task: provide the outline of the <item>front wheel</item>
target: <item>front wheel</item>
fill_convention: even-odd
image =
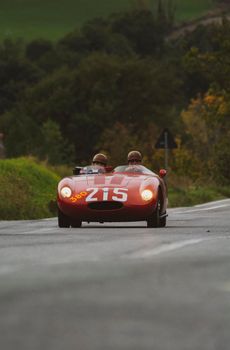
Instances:
[[[147,228],[161,227],[159,226],[161,226],[160,211],[161,205],[159,200],[158,200],[155,211],[153,213],[150,217],[147,218]]]
[[[81,227],[82,223],[82,221],[78,220],[71,220],[71,227],[73,228],[77,228]]]
[[[167,216],[165,212],[165,216],[161,218],[160,219],[160,227],[165,227],[166,225],[166,218]]]
[[[70,226],[70,220],[68,216],[66,216],[58,207],[58,226],[61,228],[69,228]]]

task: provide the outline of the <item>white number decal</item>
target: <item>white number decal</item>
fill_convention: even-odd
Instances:
[[[108,199],[109,192],[109,188],[102,188],[103,192],[103,201],[107,201]]]
[[[124,202],[127,201],[128,195],[126,192],[128,191],[128,189],[122,188],[115,188],[113,191],[114,194],[119,195],[120,195],[120,197],[116,196],[112,196],[112,199],[116,201]]]
[[[112,189],[108,188],[100,188],[102,189],[96,188],[90,188],[85,191],[90,192],[86,198],[86,202],[98,201],[98,200],[97,196],[95,196],[101,189],[103,193],[102,199],[103,201],[107,201],[109,198],[109,192],[113,191],[111,192],[115,195],[112,196],[112,200],[117,201],[123,202],[127,201],[128,197],[128,189],[124,188],[116,188]]]
[[[98,199],[94,197],[93,196],[97,193],[99,189],[97,188],[90,188],[85,191],[89,192],[87,191],[92,191],[86,198],[86,202],[95,201],[99,200]]]

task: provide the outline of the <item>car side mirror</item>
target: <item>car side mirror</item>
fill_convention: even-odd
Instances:
[[[164,169],[160,169],[159,173],[159,177],[162,178],[163,178],[167,175],[167,171]]]
[[[79,175],[82,168],[82,167],[77,166],[77,168],[76,166],[73,170],[73,175]]]

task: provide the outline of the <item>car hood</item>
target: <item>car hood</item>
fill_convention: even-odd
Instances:
[[[129,205],[142,205],[146,204],[141,197],[142,190],[150,189],[153,193],[153,197],[152,201],[156,201],[158,194],[158,189],[160,182],[159,177],[154,175],[138,174],[127,174],[117,173],[115,174],[87,175],[73,176],[64,179],[59,182],[58,189],[58,194],[63,186],[69,186],[72,190],[72,196],[80,196],[79,203],[76,198],[76,202],[80,204],[85,202],[80,200],[83,192],[85,196],[86,195],[95,189],[114,189],[116,195],[118,189],[126,190],[128,195],[128,201]],[[99,197],[102,198],[99,194]],[[69,200],[65,199],[67,201]]]
[[[152,180],[157,178],[157,176],[151,176],[143,174],[137,174],[139,175],[133,174],[103,174],[99,175],[89,175],[85,176],[85,175],[71,177],[71,179],[75,184],[78,188],[79,184],[82,188],[83,186],[92,187],[115,187],[136,188],[140,187],[143,183],[147,181],[148,182]]]

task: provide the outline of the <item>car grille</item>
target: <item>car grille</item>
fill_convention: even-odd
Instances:
[[[120,202],[112,201],[100,201],[102,202],[97,202],[89,203],[88,206],[90,209],[97,210],[112,210],[121,209],[123,206],[124,205]]]

